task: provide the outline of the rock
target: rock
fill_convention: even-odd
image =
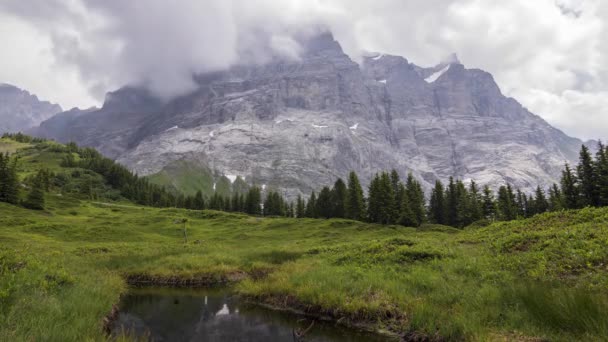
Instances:
[[[40,101],[37,96],[8,84],[0,84],[0,133],[11,132],[9,133],[25,132],[34,127],[38,126],[41,122],[46,120],[55,114],[62,112],[62,108],[58,105],[45,101]]]
[[[411,171],[429,189],[436,179],[446,180],[451,176],[494,186],[508,182],[528,192],[538,185],[547,186],[556,181],[565,162],[575,162],[582,141],[567,136],[524,108],[516,101],[503,95],[491,74],[477,69],[468,69],[453,57],[432,68],[419,67],[398,56],[380,55],[365,58],[361,65],[351,61],[329,33],[302,41],[305,50],[300,61],[274,60],[265,65],[240,65],[224,72],[196,76],[199,90],[166,103],[158,101],[141,89],[125,88],[111,94],[100,110],[67,112],[44,122],[39,129],[40,134],[63,141],[74,140],[81,144],[95,147],[141,175],[154,174],[181,160],[195,161],[224,174],[243,177],[250,183],[281,189],[291,199],[329,184],[354,169],[365,185],[377,171],[395,169],[404,177]]]

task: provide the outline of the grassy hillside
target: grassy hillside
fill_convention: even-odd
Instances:
[[[486,227],[461,230],[439,226],[424,226],[418,229],[395,226],[381,226],[346,220],[263,218],[217,212],[141,207],[126,203],[103,203],[84,199],[76,194],[51,192],[47,196],[47,210],[36,212],[0,202],[0,341],[38,340],[104,340],[103,319],[128,289],[127,282],[196,285],[235,281],[235,290],[242,295],[278,307],[287,307],[332,317],[344,323],[365,324],[376,329],[390,330],[409,339],[495,341],[513,340],[538,341],[606,340],[608,334],[608,231],[608,209],[594,209],[546,214],[528,220],[494,224]],[[22,176],[41,166],[60,168],[56,156],[31,150],[23,152],[20,170]],[[184,243],[183,230],[182,219],[187,219],[188,242]]]

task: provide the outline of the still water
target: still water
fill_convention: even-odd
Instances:
[[[245,341],[249,342],[286,341],[326,342],[335,341],[358,342],[368,341],[373,342],[391,340],[384,337],[338,326],[332,323],[315,322],[302,339],[294,339],[294,331],[303,331],[311,326],[312,321],[292,314],[278,312],[242,302],[227,289],[133,289],[123,300],[120,307],[121,311],[113,329],[114,336],[124,331],[136,336],[155,341]]]

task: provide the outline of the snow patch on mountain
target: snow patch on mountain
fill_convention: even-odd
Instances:
[[[441,70],[434,73],[425,79],[426,82],[428,83],[432,83],[434,82],[441,77],[444,73],[448,71],[451,65],[448,65],[442,69]]]

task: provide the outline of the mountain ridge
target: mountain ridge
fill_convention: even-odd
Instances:
[[[384,55],[365,57],[360,65],[348,57],[329,33],[307,39],[301,60],[275,59],[265,65],[238,65],[227,71],[195,76],[199,88],[192,93],[162,104],[144,89],[126,87],[110,93],[101,109],[58,116],[42,123],[37,133],[61,141],[74,140],[80,144],[95,147],[142,175],[155,174],[179,160],[197,160],[222,173],[241,176],[251,183],[267,185],[283,189],[288,197],[309,192],[352,170],[358,172],[366,184],[375,172],[395,168],[403,175],[413,171],[427,189],[437,179],[445,180],[452,176],[494,186],[507,182],[528,191],[538,185],[547,186],[556,181],[565,162],[575,162],[582,141],[569,137],[523,107],[515,100],[503,95],[491,74],[479,69],[468,69],[454,56],[449,63],[428,68],[420,67],[399,56]],[[445,68],[431,83],[429,76]]]
[[[32,128],[38,126],[41,122],[64,110],[59,105],[46,101],[40,100],[37,96],[15,86],[7,83],[0,83],[0,133],[11,132],[27,131]]]

